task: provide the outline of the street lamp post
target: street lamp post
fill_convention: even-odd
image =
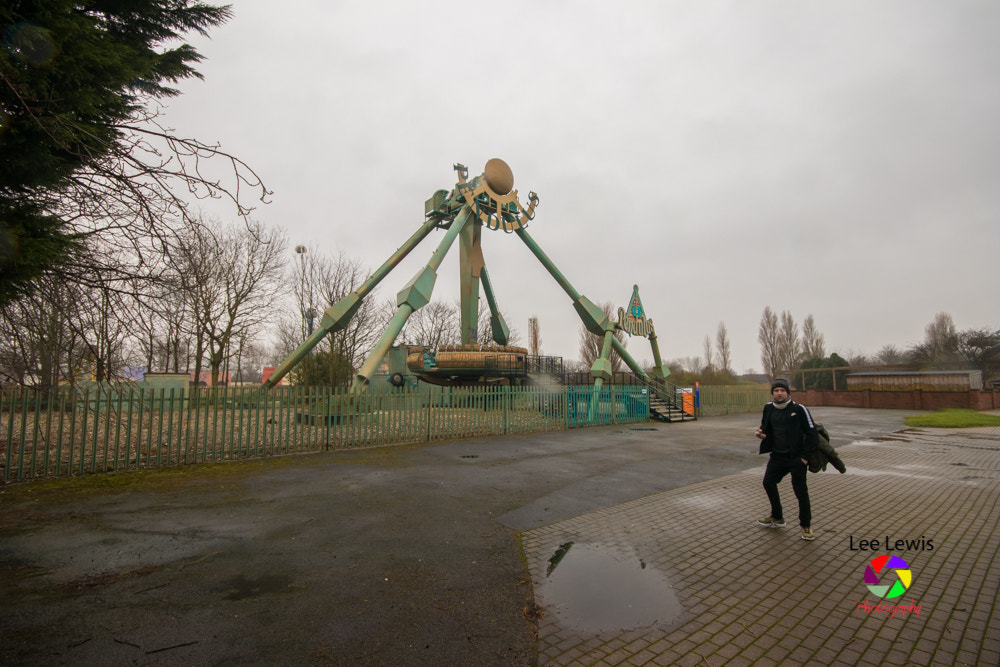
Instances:
[[[307,323],[309,329],[307,336],[312,333],[312,319],[311,298],[309,307],[306,306],[305,284],[306,268],[305,264],[306,260],[307,248],[303,245],[297,245],[294,250],[300,257],[301,263],[300,286],[300,306],[303,318]]]

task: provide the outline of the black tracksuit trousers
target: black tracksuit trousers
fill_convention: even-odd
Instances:
[[[808,470],[807,465],[795,455],[786,455],[775,453],[771,453],[764,476],[763,485],[771,505],[771,518],[777,520],[783,520],[783,512],[778,489],[778,484],[786,474],[791,473],[792,486],[799,505],[799,522],[802,527],[811,527],[811,509],[806,479]]]

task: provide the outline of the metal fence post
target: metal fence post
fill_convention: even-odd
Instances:
[[[432,401],[431,389],[428,389],[427,396],[426,427],[426,436],[425,441],[430,443],[431,435]]]

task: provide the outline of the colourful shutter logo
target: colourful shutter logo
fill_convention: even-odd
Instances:
[[[875,596],[890,599],[902,596],[910,586],[912,579],[912,574],[907,563],[897,556],[884,555],[871,560],[865,571],[864,579],[870,592]],[[890,584],[885,583],[890,571],[894,571],[898,578],[894,583]]]

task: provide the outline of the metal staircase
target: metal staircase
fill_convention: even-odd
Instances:
[[[666,422],[689,421],[697,419],[695,414],[685,411],[680,393],[675,385],[665,381],[653,380],[645,385],[649,388],[649,399],[650,417],[659,421]]]
[[[563,357],[528,355],[527,360],[527,384],[553,390],[563,388]]]

